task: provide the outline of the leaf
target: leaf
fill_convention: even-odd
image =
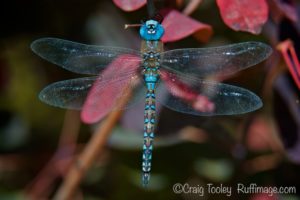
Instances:
[[[124,54],[115,59],[113,62],[108,65],[106,69],[102,72],[94,83],[88,94],[87,98],[84,103],[81,114],[82,121],[89,124],[98,122],[104,117],[113,109],[118,109],[119,100],[126,91],[128,91],[127,89],[133,81],[133,78],[131,73],[126,77],[124,77],[124,73],[136,70],[139,66],[139,59],[126,59],[133,56]]]
[[[226,25],[236,31],[244,31],[249,32],[253,34],[260,34],[262,27],[268,19],[268,8],[267,4],[265,0],[217,0],[217,4],[219,8],[221,16]]]
[[[281,146],[278,143],[278,139],[274,133],[273,135],[273,131],[272,129],[268,123],[267,119],[264,118],[260,116],[256,116],[249,125],[249,126],[246,138],[246,143],[248,148],[252,151],[261,151],[261,152],[270,150],[270,149],[279,151]]]
[[[213,32],[211,26],[200,22],[193,19],[175,10],[171,10],[166,14],[162,24],[165,29],[165,33],[161,40],[164,42],[173,42],[179,40],[180,40],[191,35],[195,36],[196,38],[202,42],[207,42],[210,38]]]
[[[293,79],[299,90],[300,90],[300,63],[297,56],[293,43],[291,40],[285,40],[277,45],[277,48],[281,53],[289,70],[290,74],[291,74]]]
[[[198,174],[202,176],[211,181],[220,182],[224,182],[229,180],[232,176],[234,172],[234,167],[230,161],[226,159],[218,159],[214,160],[208,159],[197,159],[199,160],[195,161],[194,167],[197,173]]]
[[[137,10],[146,4],[146,0],[113,0],[114,4],[118,7],[124,11],[129,12]]]

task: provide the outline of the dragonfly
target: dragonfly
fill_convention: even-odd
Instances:
[[[163,51],[164,46],[161,39],[165,31],[161,23],[153,19],[149,19],[141,25],[139,30],[141,41],[141,50],[136,50],[118,47],[100,46],[83,44],[56,38],[43,38],[35,40],[31,45],[31,49],[42,58],[65,69],[75,73],[87,75],[84,77],[61,81],[50,84],[41,91],[39,95],[40,100],[53,106],[70,109],[82,109],[81,114],[82,120],[87,123],[94,123],[100,120],[111,111],[130,107],[145,97],[143,140],[142,155],[142,182],[145,187],[149,183],[153,148],[153,142],[156,123],[156,101],[170,109],[183,113],[200,116],[233,115],[247,113],[259,109],[262,105],[261,99],[252,92],[244,88],[213,81],[211,77],[229,76],[239,71],[255,65],[266,59],[273,52],[270,46],[260,42],[245,42],[216,47],[204,48],[186,48]],[[125,96],[129,88],[132,92],[132,99],[122,106],[117,103]]]

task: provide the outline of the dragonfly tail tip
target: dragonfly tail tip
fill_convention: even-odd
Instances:
[[[143,172],[142,179],[142,183],[144,188],[146,188],[148,185],[150,178],[150,173],[148,172]]]

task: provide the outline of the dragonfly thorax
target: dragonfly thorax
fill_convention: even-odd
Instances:
[[[160,41],[151,41],[143,40],[142,43],[141,47],[141,51],[143,58],[143,67],[145,68],[149,67],[153,68],[158,67],[160,66],[161,54],[163,51],[163,43]]]
[[[160,54],[158,53],[152,52],[148,52],[150,53],[144,53],[143,56],[143,64],[144,68],[156,68],[160,66]]]
[[[153,60],[156,59],[159,61],[160,59],[160,54],[156,52],[150,51],[148,52],[147,52],[143,54],[143,58],[144,60],[151,59]]]
[[[161,56],[161,52],[163,51],[163,45],[161,41],[147,41],[143,40],[142,43],[141,50],[143,57],[143,64],[142,62],[143,71],[142,71],[145,83],[148,89],[151,90],[155,89],[157,83],[159,79],[159,72]]]

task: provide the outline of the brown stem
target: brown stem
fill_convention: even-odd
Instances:
[[[35,179],[27,186],[25,190],[28,197],[33,200],[44,199],[50,194],[52,187],[54,181],[63,174],[66,169],[68,168],[74,153],[76,146],[77,137],[79,132],[80,124],[80,120],[78,111],[67,110],[65,117],[64,124],[62,130],[58,147],[56,151],[51,159],[39,173]]]
[[[64,181],[62,185],[58,190],[54,197],[54,200],[68,200],[72,198],[81,180],[84,176],[87,171],[93,163],[97,157],[99,157],[104,149],[104,147],[115,125],[118,121],[123,111],[119,110],[111,112],[95,132],[83,151],[76,161],[73,163],[68,173],[65,177]],[[121,107],[125,106],[129,99],[131,93],[129,89],[127,89],[124,96],[120,99],[117,106]]]
[[[190,0],[190,1],[186,7],[184,8],[183,13],[186,15],[191,15],[198,7],[202,2],[204,0]]]

